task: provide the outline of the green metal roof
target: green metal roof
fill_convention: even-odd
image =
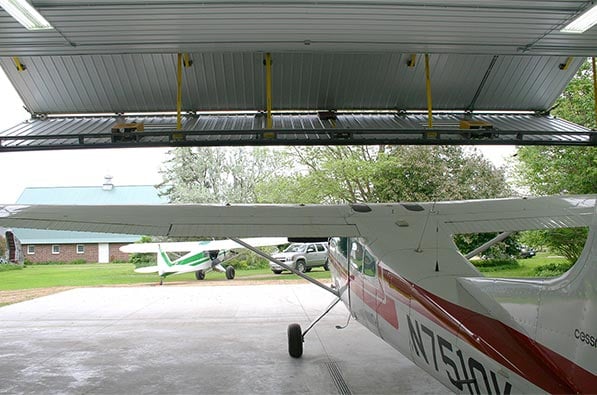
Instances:
[[[114,185],[110,187],[95,186],[79,187],[34,187],[26,188],[17,200],[16,204],[66,204],[96,205],[159,204],[167,203],[166,199],[158,195],[157,189],[153,186],[123,186]],[[79,244],[88,243],[129,243],[137,241],[142,235],[137,235],[68,231],[59,231],[32,229],[13,229],[15,234],[23,244],[67,244],[75,243]]]
[[[17,200],[16,204],[78,204],[85,205],[136,204],[160,204],[167,203],[167,200],[159,196],[155,186],[120,186],[116,185],[109,189],[105,189],[101,186],[75,187],[34,187],[26,188]]]

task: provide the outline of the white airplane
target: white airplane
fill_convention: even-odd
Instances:
[[[499,394],[522,393],[597,393],[597,230],[596,195],[425,203],[363,204],[328,206],[206,206],[202,205],[148,206],[3,206],[0,212],[0,225],[16,227],[34,227],[174,236],[212,235],[245,237],[250,235],[325,238],[331,235],[329,259],[333,280],[333,288],[309,279],[334,295],[334,301],[327,310],[304,330],[297,323],[288,326],[288,346],[291,357],[303,355],[303,343],[310,329],[341,299],[354,318],[454,392]],[[497,232],[589,226],[590,232],[582,255],[569,272],[555,279],[510,279],[486,278],[458,251],[452,239],[454,233]],[[239,244],[252,248],[238,239]]]
[[[172,275],[194,272],[197,280],[204,280],[206,273],[213,270],[226,273],[226,278],[230,280],[235,278],[235,270],[233,266],[228,266],[224,268],[222,264],[237,255],[231,249],[245,248],[232,240],[213,240],[211,241],[175,242],[153,243],[138,243],[130,244],[120,247],[121,251],[127,253],[157,253],[157,265],[137,268],[134,272],[141,273],[158,273],[161,286],[165,277]],[[243,239],[243,242],[255,247],[264,246],[275,246],[289,243],[287,238],[271,237],[269,238],[257,238]],[[168,252],[186,252],[188,253],[174,260],[169,257]]]

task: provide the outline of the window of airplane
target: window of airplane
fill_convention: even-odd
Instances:
[[[30,255],[34,255],[35,253],[35,245],[28,245],[27,248],[27,254]]]
[[[377,261],[375,257],[366,250],[364,250],[363,263],[363,274],[373,277],[376,276],[376,265]]]
[[[360,242],[355,239],[352,239],[351,254],[351,262],[352,264],[359,272],[362,271],[363,265],[363,254],[364,250],[363,246]]]
[[[60,245],[52,245],[52,254],[60,254]]]
[[[335,237],[330,240],[330,253],[335,260],[341,264],[347,269],[348,255],[348,246],[349,238],[343,237]]]
[[[79,254],[84,254],[85,252],[85,245],[83,244],[77,244],[76,247],[76,253]]]

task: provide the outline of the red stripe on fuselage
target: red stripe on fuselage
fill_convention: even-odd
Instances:
[[[394,301],[399,301],[442,327],[505,367],[550,393],[597,393],[597,377],[578,365],[501,322],[455,304],[430,293],[422,288],[382,266],[378,266],[379,275],[384,284],[382,292],[385,296],[385,308],[381,309],[379,305],[367,300],[362,300],[393,327],[398,328],[397,314]],[[362,275],[358,272],[350,276],[351,289],[359,295],[363,288]],[[345,268],[334,260],[330,259],[336,270],[346,281],[349,277]],[[392,305],[393,313],[387,310]]]
[[[441,298],[410,282],[385,268],[381,268],[384,279],[390,288],[411,299],[411,308],[448,330],[494,360],[543,389],[551,393],[597,393],[597,377],[593,374],[530,338],[499,321],[475,312]]]

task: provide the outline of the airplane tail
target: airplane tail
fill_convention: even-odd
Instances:
[[[575,383],[578,392],[597,393],[597,314],[597,215],[593,215],[593,220],[583,252],[573,267],[564,275],[556,279],[544,281],[538,296],[537,309],[537,317],[535,341],[545,346],[556,353],[552,358],[557,366],[565,373],[571,383]]]
[[[11,230],[7,230],[5,234],[6,244],[7,242],[8,257],[8,261],[15,264],[24,265],[24,256],[22,252],[22,247],[20,241],[14,234]]]
[[[158,272],[160,276],[170,271],[171,265],[172,267],[172,262],[166,252],[162,251],[162,249],[160,245],[158,245],[157,260]]]
[[[572,382],[592,382],[592,386],[583,388],[591,388],[591,392],[597,392],[597,251],[597,213],[594,217],[584,249],[576,264],[562,277],[551,281],[546,281],[538,303],[537,332],[536,340],[562,355],[566,356],[568,360],[574,361],[576,367],[571,366],[569,374],[574,377]],[[580,371],[585,370],[592,373],[592,378]]]
[[[536,351],[536,357],[550,362],[554,373],[567,382],[580,393],[597,393],[597,303],[597,209],[593,216],[584,250],[578,260],[568,272],[558,278],[529,280],[488,278],[484,279],[461,279],[460,284],[490,311],[492,315],[527,336],[532,342],[527,345]],[[501,308],[496,308],[496,302]]]

